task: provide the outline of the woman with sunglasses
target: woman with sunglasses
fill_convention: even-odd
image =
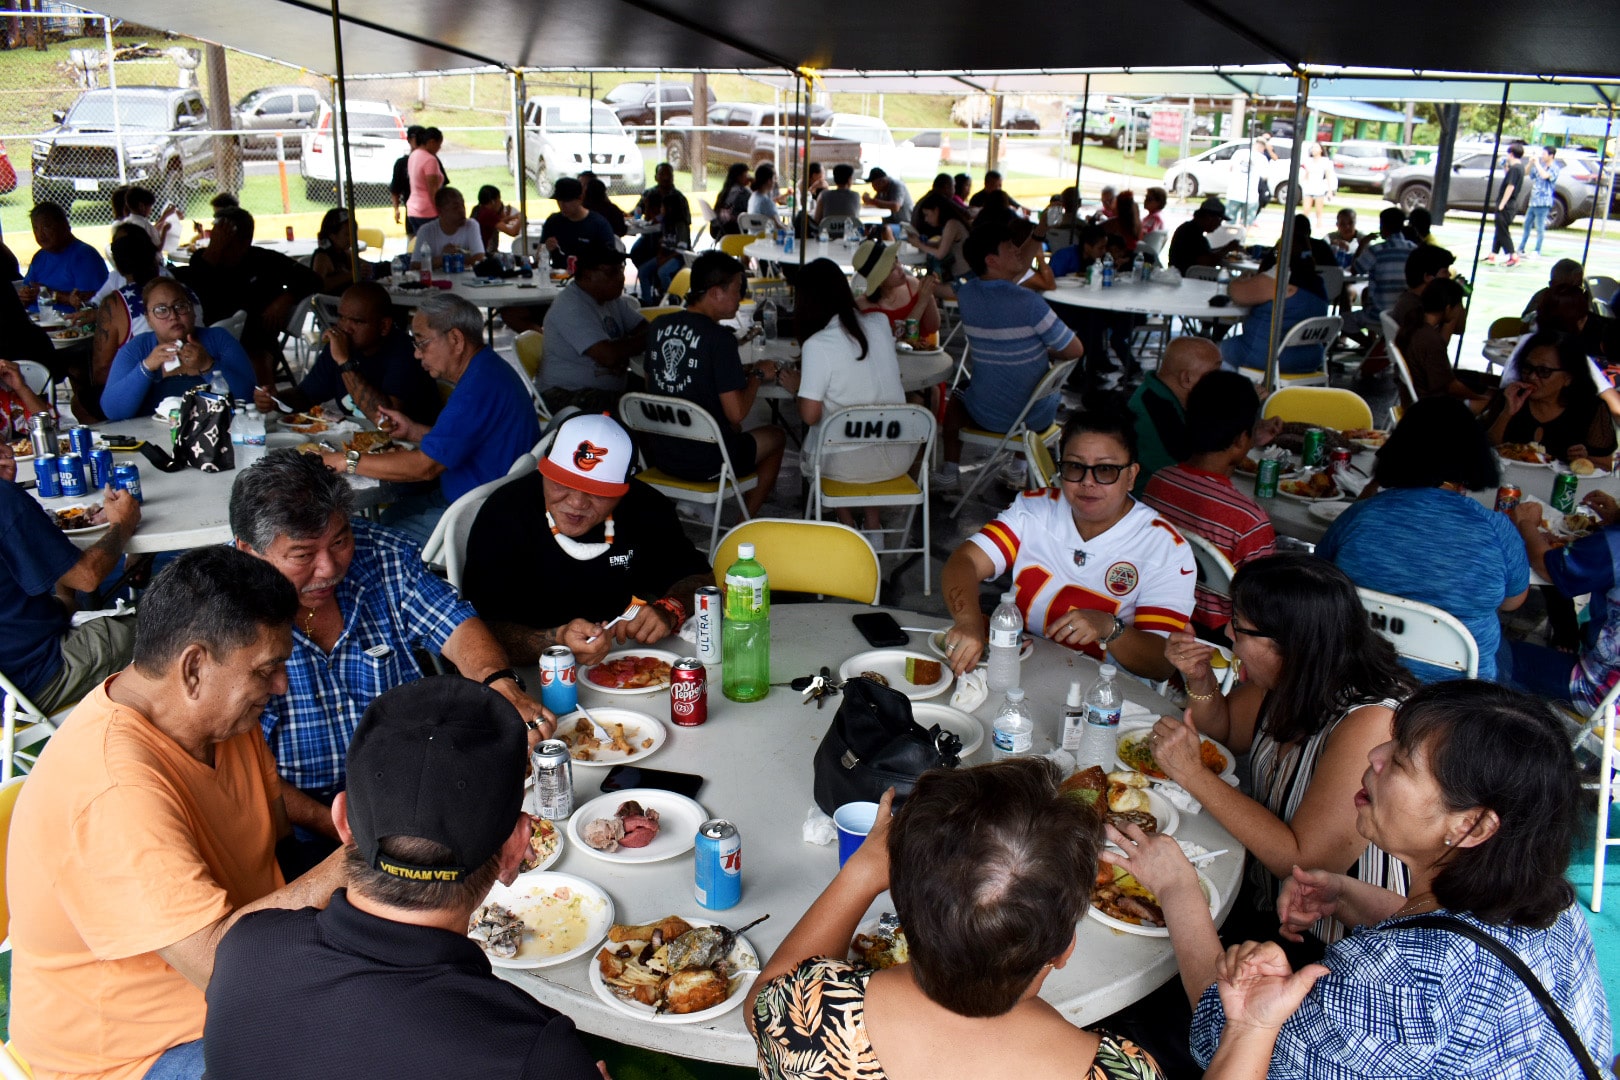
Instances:
[[[954,621],[944,643],[952,670],[960,675],[976,666],[987,642],[987,619],[979,604],[979,583],[1012,571],[1013,588],[1028,630],[1099,660],[1105,657],[1135,675],[1154,680],[1169,678],[1174,670],[1164,654],[1167,635],[1187,628],[1193,610],[1196,569],[1190,545],[1155,511],[1129,496],[1138,472],[1136,433],[1129,415],[1082,412],[1069,417],[1061,434],[1060,486],[1021,493],[1008,509],[957,548],[943,570],[944,597]]]
[[[1504,386],[1488,412],[1500,411],[1488,429],[1493,444],[1539,442],[1552,456],[1566,462],[1585,456],[1601,468],[1609,468],[1615,454],[1616,436],[1612,415],[1599,398],[1583,347],[1574,336],[1543,332],[1531,338],[1520,355],[1517,372],[1520,380]]]
[[[1245,672],[1245,681],[1223,697],[1211,665],[1212,647],[1184,632],[1171,635],[1166,653],[1185,679],[1190,704],[1184,718],[1160,718],[1152,736],[1154,760],[1250,851],[1245,884],[1228,926],[1235,940],[1276,938],[1278,926],[1274,908],[1279,882],[1295,866],[1324,868],[1403,893],[1407,881],[1400,865],[1357,833],[1353,800],[1369,751],[1388,740],[1394,710],[1416,685],[1391,645],[1371,628],[1353,582],[1333,564],[1309,554],[1272,555],[1246,564],[1233,579],[1232,651]],[[1200,732],[1251,758],[1253,798],[1230,787],[1200,760]],[[1343,927],[1324,919],[1305,953],[1310,960],[1343,934]]]
[[[256,383],[251,363],[234,336],[221,328],[196,328],[196,308],[183,286],[173,279],[160,277],[149,282],[142,293],[150,331],[133,336],[115,355],[101,402],[101,410],[109,421],[150,414],[165,397],[181,395],[194,386],[207,383],[216,367],[224,373],[232,395],[240,401],[251,401]]]

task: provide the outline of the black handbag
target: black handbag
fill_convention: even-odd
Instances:
[[[843,685],[842,702],[814,757],[814,798],[821,810],[830,815],[844,803],[862,801],[877,802],[888,787],[896,788],[896,804],[913,789],[919,776],[929,768],[956,768],[962,746],[960,738],[936,725],[924,730],[913,718],[910,700],[904,694],[866,678],[853,678]]]
[[[180,408],[180,425],[175,439],[174,458],[185,465],[206,472],[218,472],[234,469],[235,461],[230,429],[233,414],[231,397],[214,393],[204,386],[195,386],[185,392]]]

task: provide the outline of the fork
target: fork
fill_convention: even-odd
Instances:
[[[598,738],[605,742],[612,743],[613,737],[589,712],[583,704],[576,704],[576,711],[591,724]]]
[[[620,622],[634,618],[639,610],[646,605],[646,601],[632,595],[629,607],[622,613],[602,624],[603,633],[610,627]],[[585,639],[587,644],[595,641],[601,636],[600,633]]]

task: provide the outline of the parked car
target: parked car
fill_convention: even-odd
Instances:
[[[820,149],[826,139],[855,141],[860,144],[860,175],[867,175],[874,166],[900,177],[930,177],[938,171],[942,148],[917,144],[915,140],[896,142],[886,122],[878,118],[858,114],[834,113],[816,135],[811,156],[826,163],[826,159]]]
[[[6,194],[15,190],[17,186],[17,175],[13,166],[9,159],[3,142],[0,142],[0,194]]]
[[[1497,159],[1493,176],[1491,148],[1487,145],[1482,147],[1458,145],[1454,154],[1447,205],[1452,209],[1482,211],[1488,206],[1494,207],[1506,169],[1507,154],[1504,150]],[[1591,215],[1596,197],[1598,159],[1592,152],[1578,149],[1564,149],[1557,153],[1563,164],[1556,186],[1554,204],[1548,214],[1547,227],[1562,228],[1578,218]],[[1397,204],[1409,214],[1413,208],[1430,206],[1434,178],[1433,161],[1421,164],[1411,164],[1392,169],[1386,174],[1382,189],[1383,200]],[[1539,152],[1533,147],[1529,147],[1526,157]]]
[[[797,155],[801,157],[805,115],[792,110],[779,110],[772,104],[721,101],[709,110],[705,135],[707,164],[725,166],[739,161],[754,167],[763,162],[780,163],[785,170]],[[845,163],[862,168],[861,144],[855,140],[819,135],[814,138],[811,155],[829,171],[835,165]],[[665,131],[664,156],[677,171],[693,166],[691,118],[680,118]],[[821,106],[811,106],[810,121],[812,125],[830,123],[836,116]]]
[[[395,161],[410,152],[403,117],[389,102],[350,98],[347,102],[349,143],[349,166],[352,170],[356,202],[362,205],[386,205],[390,200],[388,189]],[[336,113],[330,104],[322,102],[314,128],[302,136],[302,168],[306,195],[312,202],[337,203],[341,147],[338,137]]]
[[[1003,108],[1001,130],[1011,131],[1016,130],[1038,131],[1042,124],[1037,115],[1027,108]],[[991,118],[987,115],[975,121],[973,128],[987,131]]]
[[[57,126],[35,139],[32,146],[33,202],[54,202],[68,210],[76,199],[101,200],[122,183],[142,184],[157,193],[159,207],[170,201],[183,208],[191,191],[203,180],[214,178],[215,157],[213,137],[204,134],[210,127],[204,102],[197,90],[150,86],[123,86],[117,91],[115,115],[114,92],[108,88],[84,92],[68,111],[56,114]],[[123,139],[124,174],[120,177],[118,145],[114,134],[115,118]]]
[[[1097,140],[1116,148],[1127,140],[1127,132],[1135,128],[1137,145],[1145,145],[1148,139],[1151,108],[1145,103],[1099,95],[1093,95],[1086,100],[1087,106],[1084,111],[1084,138]],[[1080,102],[1071,102],[1066,107],[1065,130],[1072,136],[1081,123],[1083,110]]]
[[[244,153],[263,152],[274,156],[276,149],[276,132],[288,129],[309,129],[317,123],[325,99],[313,89],[292,85],[282,85],[261,88],[250,92],[239,101],[234,110],[237,129],[245,133],[238,139]],[[288,135],[284,141],[288,155],[295,158],[301,151],[302,135]]]
[[[1184,198],[1213,195],[1224,196],[1227,192],[1231,169],[1231,159],[1238,149],[1252,146],[1252,140],[1245,139],[1227,142],[1196,155],[1176,162],[1165,172],[1163,185]],[[1274,137],[1271,145],[1278,157],[1269,163],[1265,174],[1273,192],[1273,198],[1280,202],[1286,197],[1289,162],[1292,152],[1292,140]]]
[[[650,82],[635,81],[622,83],[606,94],[603,101],[611,107],[621,124],[627,127],[645,126],[652,127],[659,123],[659,115],[665,123],[676,117],[691,117],[693,110],[693,89],[690,83],[676,82]],[[706,90],[707,105],[712,107],[716,100],[713,90]],[[637,131],[636,138],[651,137],[651,133]]]
[[[1328,147],[1328,155],[1333,164],[1340,188],[1378,193],[1382,191],[1384,178],[1390,169],[1398,167],[1408,162],[1406,151],[1392,143],[1369,140],[1347,140]]]
[[[540,198],[551,198],[557,178],[593,170],[611,192],[640,194],[645,185],[645,166],[642,154],[611,108],[604,103],[576,97],[544,96],[531,98],[525,104],[524,174],[531,179]],[[517,171],[516,147],[510,135],[506,144],[508,166]]]

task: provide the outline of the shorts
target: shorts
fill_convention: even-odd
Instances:
[[[109,676],[127,666],[132,656],[135,633],[135,619],[132,614],[92,619],[68,631],[61,641],[63,665],[56,675],[32,697],[34,704],[48,714],[76,703]]]

